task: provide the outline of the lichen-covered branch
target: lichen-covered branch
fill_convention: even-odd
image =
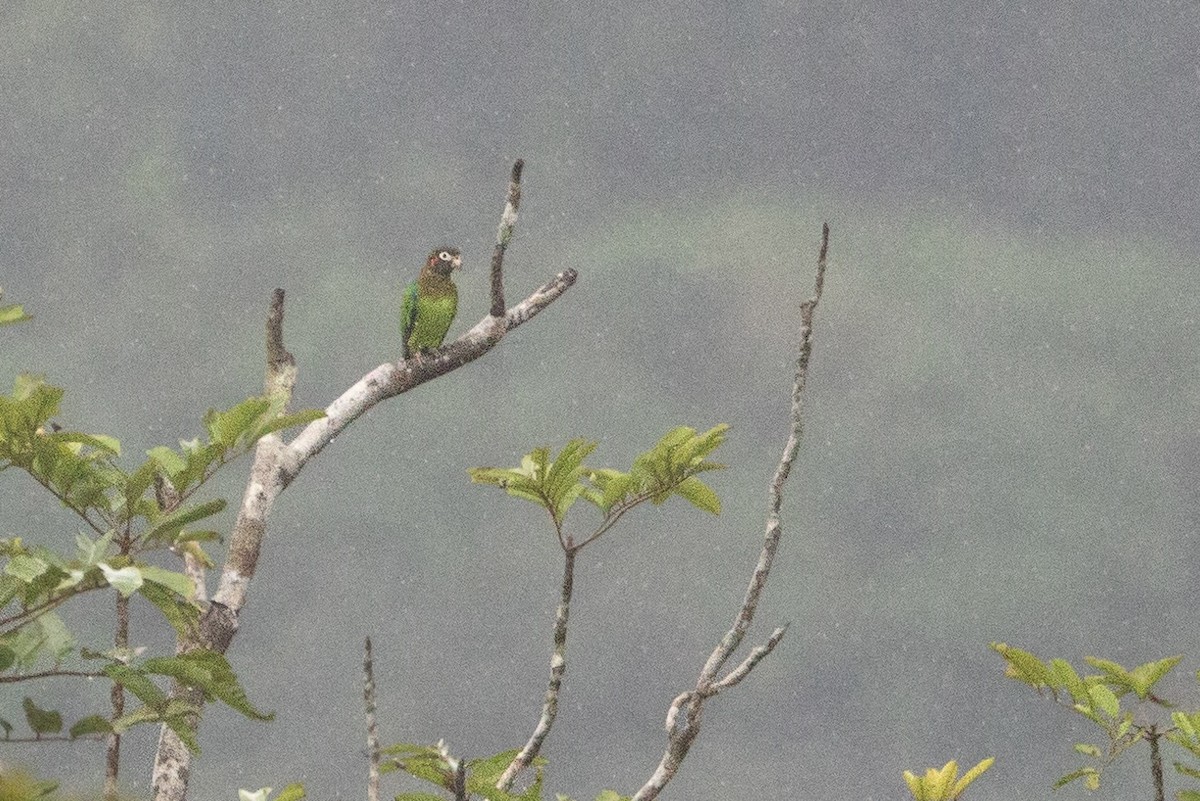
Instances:
[[[232,532],[220,580],[195,635],[179,642],[180,653],[202,646],[224,654],[237,631],[239,614],[246,601],[250,581],[254,577],[273,504],[308,462],[353,421],[384,400],[403,393],[470,363],[494,347],[505,334],[535,316],[575,283],[578,273],[568,268],[517,305],[504,310],[502,274],[503,253],[511,239],[519,205],[522,162],[517,162],[513,169],[498,233],[498,252],[493,255],[492,309],[501,311],[487,316],[457,340],[417,359],[379,365],[327,406],[325,417],[308,425],[288,444],[277,433],[264,436],[256,446],[251,472]],[[290,399],[298,376],[295,360],[283,345],[283,291],[275,290],[267,323],[265,393]],[[154,801],[185,801],[192,756],[173,731],[163,725],[153,775]],[[172,695],[200,706],[204,699],[194,691],[177,685]]]
[[[812,346],[813,316],[822,294],[830,230],[826,223],[823,228],[817,266],[814,295],[801,305],[800,343],[791,402],[791,427],[781,458],[770,486],[770,502],[763,545],[742,605],[729,629],[701,669],[695,689],[680,694],[671,703],[666,720],[668,745],[654,773],[633,797],[634,801],[649,801],[657,796],[676,773],[700,730],[705,702],[722,690],[737,684],[777,645],[786,631],[786,627],[777,628],[767,643],[754,649],[746,659],[723,677],[718,678],[718,673],[739,646],[752,622],[782,536],[780,514],[783,498],[783,488],[795,459],[803,432],[802,403]]]

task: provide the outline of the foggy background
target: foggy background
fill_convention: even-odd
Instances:
[[[998,762],[968,793],[974,800],[1046,798],[1054,779],[1082,763],[1070,745],[1094,733],[1003,674],[993,639],[1074,662],[1091,653],[1130,665],[1186,653],[1165,695],[1200,707],[1195,593],[1200,380],[1197,373],[1200,13],[1193,4],[725,3],[350,3],[322,4],[8,2],[0,12],[0,287],[37,319],[2,332],[0,382],[31,370],[68,389],[61,423],[119,437],[130,469],[149,447],[197,437],[205,408],[229,406],[262,388],[263,324],[271,289],[287,289],[286,343],[300,362],[295,408],[323,407],[377,363],[399,358],[399,293],[434,244],[457,243],[466,255],[455,336],[487,314],[487,262],[512,160],[526,159],[522,216],[505,265],[510,304],[567,266],[580,270],[579,284],[478,363],[373,409],[319,456],[280,499],[230,658],[253,703],[278,715],[267,725],[209,706],[189,792],[200,801],[236,798],[236,790],[305,781],[312,799],[361,798],[366,770],[360,675],[362,637],[373,636],[383,742],[447,742],[456,754],[475,758],[522,745],[536,720],[546,682],[561,563],[552,528],[533,506],[467,481],[467,466],[516,464],[525,451],[580,436],[601,440],[591,462],[622,468],[673,425],[734,426],[710,481],[726,508],[714,519],[680,501],[638,510],[579,558],[561,713],[547,746],[546,790],[588,800],[606,786],[631,794],[658,764],[669,700],[689,686],[738,607],[762,540],[768,482],[785,439],[800,301],[809,296],[821,221],[832,224],[831,260],[806,397],[806,439],[785,497],[784,541],[748,646],[791,620],[785,641],[743,684],[709,704],[704,730],[665,798],[907,798],[901,772],[995,756]],[[0,534],[71,548],[78,525],[26,476],[0,476]],[[34,765],[80,789],[100,784],[101,745],[4,746],[0,759]],[[0,715],[20,724],[24,693],[76,717],[106,709],[107,687],[4,685]],[[129,790],[145,796],[156,729],[127,736],[122,775]],[[1149,768],[1140,749],[1113,770],[1106,793],[1149,794]],[[229,531],[249,462],[226,467],[208,495],[231,499],[219,527]],[[171,634],[143,609],[135,642],[167,650]],[[384,777],[389,796],[419,786]],[[67,615],[84,638],[86,611]],[[593,523],[581,506],[571,528]]]

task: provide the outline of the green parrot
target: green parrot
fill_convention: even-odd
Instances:
[[[462,267],[462,258],[459,248],[444,246],[435,249],[429,255],[417,279],[407,286],[404,293],[401,312],[401,329],[404,357],[406,361],[412,354],[440,347],[456,314],[458,301],[457,288],[451,278],[451,272]]]

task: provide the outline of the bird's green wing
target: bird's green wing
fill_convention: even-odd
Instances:
[[[419,289],[418,282],[414,281],[407,286],[403,295],[400,320],[400,326],[402,341],[403,355],[406,360],[410,355],[409,340],[415,328],[418,314],[418,295]]]

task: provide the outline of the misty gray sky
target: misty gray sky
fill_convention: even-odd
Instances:
[[[809,437],[788,507],[789,539],[755,641],[790,619],[786,644],[734,693],[720,699],[669,798],[903,797],[902,770],[998,756],[997,767],[969,792],[976,800],[1041,797],[1073,763],[1069,720],[1001,678],[992,638],[1076,661],[1093,652],[1131,663],[1200,649],[1181,590],[1194,580],[1199,399],[1195,371],[1200,199],[1200,9],[1192,3],[991,4],[846,2],[216,3],[8,3],[0,13],[0,286],[38,318],[4,334],[0,381],[33,370],[68,388],[68,424],[121,437],[131,466],[148,446],[194,436],[204,408],[230,405],[261,386],[261,325],[270,289],[288,289],[288,338],[302,365],[298,405],[323,406],[377,362],[395,358],[398,294],[432,244],[452,240],[466,252],[459,333],[486,312],[486,260],[513,158],[527,160],[524,213],[507,264],[512,301],[568,265],[581,269],[580,285],[481,363],[374,411],[318,459],[283,499],[232,657],[255,703],[279,713],[276,724],[249,723],[214,708],[204,722],[192,798],[233,799],[237,789],[306,780],[313,798],[351,798],[362,792],[357,648],[367,633],[377,641],[385,741],[448,741],[474,757],[519,745],[534,721],[545,680],[559,563],[548,527],[519,503],[465,482],[465,470],[580,435],[603,439],[598,461],[621,465],[673,425],[734,424],[717,487],[727,511],[714,522],[681,507],[646,511],[583,565],[563,712],[550,744],[547,789],[585,799],[607,786],[632,793],[659,759],[666,704],[688,684],[737,606],[759,544],[766,480],[781,448],[796,320],[822,219],[834,225],[833,262],[810,386]],[[74,524],[12,472],[0,476],[0,535],[71,543]],[[99,771],[99,752],[78,744],[63,752],[0,752],[54,770],[63,754]],[[150,733],[130,739],[127,778],[134,793],[145,792]],[[214,492],[237,499],[245,465],[226,473]],[[65,684],[63,705],[85,703]]]

